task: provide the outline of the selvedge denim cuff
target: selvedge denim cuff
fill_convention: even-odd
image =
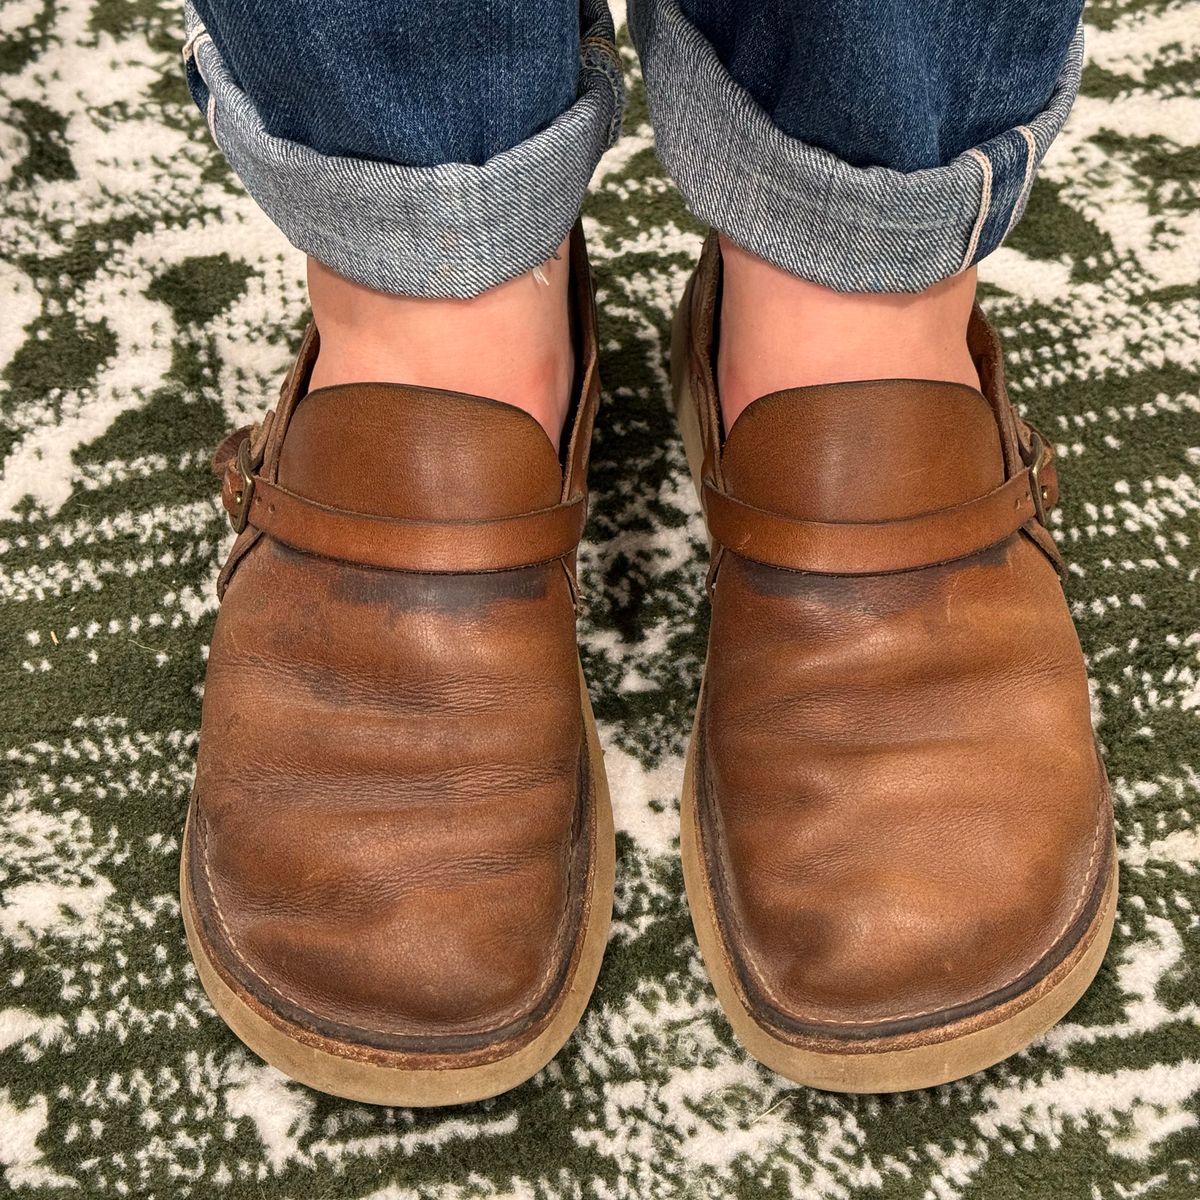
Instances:
[[[597,162],[619,133],[623,94],[623,80],[611,18],[603,0],[583,0],[579,87],[576,102],[545,129],[480,166],[460,162],[425,168],[322,154],[305,145],[269,134],[252,102],[233,77],[191,3],[185,3],[186,38],[183,52],[189,86],[222,152],[251,195],[294,246],[348,278],[381,291],[421,297],[470,297],[530,270],[553,257],[573,226]]]
[[[631,5],[630,26],[640,54],[659,156],[694,214],[741,246],[797,276],[845,292],[909,292],[922,290],[967,268],[998,247],[1023,213],[1038,165],[1066,119],[1079,86],[1083,56],[1082,26],[1077,30],[1064,67],[1045,109],[1026,124],[1015,126],[960,155],[942,167],[905,172],[879,167],[857,168],[825,150],[788,136],[724,67],[711,44],[684,14],[676,0],[637,0]]]

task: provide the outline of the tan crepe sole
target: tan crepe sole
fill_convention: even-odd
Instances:
[[[1073,1007],[1097,974],[1110,940],[1116,912],[1117,886],[1116,854],[1112,853],[1112,870],[1100,908],[1088,929],[1065,961],[1028,991],[984,1013],[917,1034],[845,1044],[845,1049],[830,1044],[834,1039],[809,1039],[807,1047],[781,1038],[751,1013],[730,963],[717,922],[705,863],[695,788],[697,738],[694,726],[686,764],[681,816],[681,850],[684,879],[694,930],[719,1002],[739,1041],[757,1060],[795,1082],[830,1091],[856,1093],[895,1092],[928,1087],[958,1079],[999,1062],[1029,1044],[1058,1021]],[[688,336],[686,312],[683,305],[674,325],[671,363],[676,407],[690,469],[699,496],[704,449],[688,385]],[[697,708],[697,726],[704,694]]]
[[[527,1080],[549,1062],[567,1041],[581,1018],[593,991],[608,937],[613,899],[615,860],[613,819],[602,754],[582,672],[580,678],[588,744],[596,796],[592,860],[583,940],[572,975],[565,984],[555,1011],[538,1035],[503,1057],[478,1065],[429,1069],[385,1065],[386,1053],[327,1038],[319,1039],[323,1046],[335,1046],[334,1052],[313,1044],[313,1037],[276,1014],[268,1020],[259,1004],[252,1005],[227,983],[212,961],[200,934],[184,867],[181,861],[181,906],[188,943],[204,989],[220,1017],[252,1051],[290,1077],[320,1091],[360,1102],[419,1107],[463,1104],[500,1094]]]

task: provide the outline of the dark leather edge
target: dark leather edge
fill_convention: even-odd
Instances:
[[[1091,928],[1108,886],[1114,866],[1114,847],[1111,835],[1106,841],[1104,854],[1089,899],[1070,928],[1056,944],[1048,948],[1028,971],[1005,987],[963,1003],[914,1019],[865,1022],[860,1026],[833,1025],[795,1018],[776,1009],[759,991],[734,940],[728,934],[729,924],[725,909],[729,902],[719,872],[712,870],[712,854],[719,851],[719,842],[712,830],[711,802],[706,785],[704,723],[703,716],[697,724],[696,771],[696,799],[704,870],[723,949],[733,971],[748,1011],[759,1023],[784,1036],[833,1042],[854,1043],[929,1033],[996,1009],[1034,988],[1068,957]],[[1104,787],[1097,809],[1097,822],[1111,829],[1113,820],[1111,794],[1106,775],[1100,767]]]

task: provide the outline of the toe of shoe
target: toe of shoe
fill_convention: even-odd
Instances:
[[[909,1033],[955,1022],[994,1009],[1033,987],[1062,961],[1085,934],[1097,912],[1111,871],[1111,834],[1100,825],[1093,841],[1057,857],[1027,856],[1018,845],[998,843],[989,854],[956,857],[951,843],[939,855],[894,855],[884,847],[865,857],[853,855],[786,877],[763,872],[733,881],[736,932],[727,932],[747,995],[772,1023],[835,1037],[867,1038]]]
[[[202,837],[193,835],[185,848],[184,870],[192,913],[208,954],[223,976],[244,998],[317,1035],[376,1049],[421,1052],[461,1052],[521,1036],[552,1005],[570,966],[576,902],[552,858],[520,867],[525,885],[515,888],[511,877],[474,876],[468,884],[454,878],[405,889],[384,873],[342,873],[335,887],[328,880],[292,876],[284,889],[276,876],[256,877],[243,872],[215,871],[205,857]]]

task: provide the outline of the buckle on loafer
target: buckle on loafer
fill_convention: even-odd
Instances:
[[[254,492],[255,480],[255,472],[261,467],[264,457],[266,439],[262,438],[262,444],[257,452],[252,455],[251,448],[252,437],[247,436],[239,445],[236,458],[237,469],[240,479],[240,486],[234,497],[236,507],[230,515],[231,525],[236,534],[240,534],[246,527]]]
[[[1046,501],[1046,489],[1041,480],[1041,473],[1045,460],[1046,445],[1037,430],[1030,428],[1030,447],[1028,458],[1023,457],[1030,476],[1032,495],[1037,519],[1043,526],[1047,526]]]

